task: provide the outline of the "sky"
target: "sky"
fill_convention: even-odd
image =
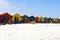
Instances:
[[[0,14],[4,13],[5,12],[9,12],[7,13],[12,14],[19,13],[17,14],[24,15],[25,14],[29,16],[33,15],[34,16],[38,16],[51,17],[58,18],[56,17],[60,18],[60,14],[59,16],[60,12],[60,0],[0,0]]]

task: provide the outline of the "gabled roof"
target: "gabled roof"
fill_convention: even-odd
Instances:
[[[20,15],[16,13],[17,14],[12,15],[15,16],[22,16]]]
[[[7,13],[3,13],[5,14],[2,14],[2,16],[11,16],[11,15]]]

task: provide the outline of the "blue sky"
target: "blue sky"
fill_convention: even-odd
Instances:
[[[9,12],[11,14],[19,13],[20,15],[24,15],[25,14],[29,16],[33,15],[34,16],[43,16],[46,17],[44,16],[49,17],[55,17],[56,19],[56,17],[60,18],[60,14],[59,16],[60,12],[60,0],[1,0],[0,5],[0,12]]]

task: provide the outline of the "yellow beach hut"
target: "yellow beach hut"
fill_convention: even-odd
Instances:
[[[43,24],[44,20],[44,19],[41,15],[39,18],[39,22],[42,22]]]
[[[16,13],[16,15],[15,13],[12,17],[12,22],[13,24],[16,17],[16,20],[21,21],[22,20],[22,16]]]

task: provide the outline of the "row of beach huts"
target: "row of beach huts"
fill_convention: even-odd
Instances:
[[[17,14],[11,15],[8,13],[2,13],[4,14],[0,14],[0,25],[10,24],[14,24],[27,23],[60,23],[60,19],[58,18],[53,18],[49,17],[48,19],[48,17],[36,16],[37,17],[32,16],[28,17],[30,16],[24,15],[22,16],[16,13]]]

